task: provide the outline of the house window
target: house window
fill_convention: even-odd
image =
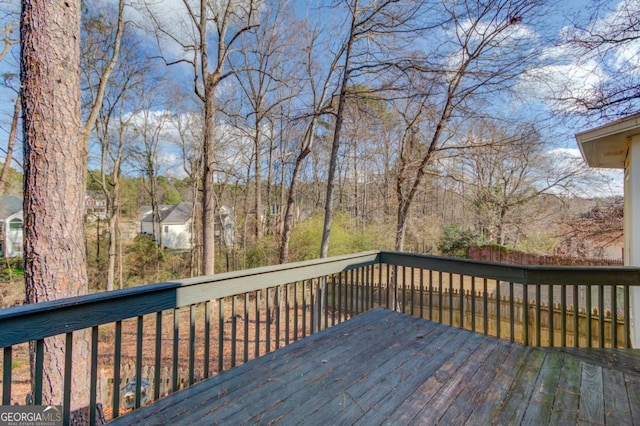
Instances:
[[[10,231],[18,231],[22,230],[22,221],[19,219],[14,219],[10,221],[9,227]]]
[[[169,226],[165,225],[163,231],[165,234],[169,232]]]

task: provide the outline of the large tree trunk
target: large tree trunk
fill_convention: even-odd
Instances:
[[[85,186],[86,154],[80,108],[79,49],[81,0],[68,0],[64,2],[24,1],[21,19],[21,34],[22,38],[21,67],[24,151],[24,175],[25,191],[24,210],[26,303],[35,303],[66,297],[79,296],[87,293],[87,277],[83,230]],[[42,402],[36,394],[36,404],[63,404],[64,351],[64,336],[45,340],[43,389]],[[75,410],[88,405],[89,393],[88,363],[90,347],[87,332],[74,332],[70,409]]]

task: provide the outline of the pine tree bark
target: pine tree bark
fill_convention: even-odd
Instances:
[[[80,109],[79,51],[81,0],[68,0],[64,2],[22,1],[21,22],[21,73],[24,147],[24,180],[25,188],[24,211],[26,303],[34,303],[87,294],[87,275],[83,231],[86,155]],[[45,340],[42,404],[59,404],[63,403],[64,351],[64,336]],[[90,346],[87,332],[74,332],[71,393],[71,411],[88,406],[89,388],[88,362]]]

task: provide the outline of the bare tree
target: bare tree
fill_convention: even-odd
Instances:
[[[621,117],[638,111],[640,96],[640,65],[637,59],[637,55],[629,54],[629,49],[635,49],[640,38],[640,3],[634,0],[623,0],[617,3],[614,10],[607,10],[607,3],[600,0],[594,0],[589,10],[594,11],[586,24],[576,23],[565,32],[565,44],[582,65],[591,62],[590,73],[601,76],[598,83],[588,88],[582,85],[574,90],[564,90],[558,100],[569,105],[573,111],[584,114],[610,118]]]
[[[153,93],[143,94],[140,113],[131,119],[129,136],[134,139],[133,144],[130,148],[130,155],[142,174],[144,187],[150,198],[151,204],[152,235],[161,251],[163,247],[163,230],[161,225],[160,192],[158,184],[158,179],[160,172],[160,145],[163,140],[163,135],[170,119],[170,114],[165,111],[154,111],[153,107],[156,100]]]
[[[268,10],[262,13],[260,26],[249,32],[247,37],[240,40],[240,61],[235,67],[241,71],[234,73],[242,90],[243,99],[249,105],[241,111],[246,118],[254,146],[254,207],[256,218],[253,233],[256,239],[260,239],[264,233],[265,221],[263,217],[263,155],[265,140],[272,142],[268,149],[270,166],[273,140],[273,126],[269,126],[280,105],[292,96],[287,89],[287,76],[291,76],[291,70],[287,68],[286,57],[290,50],[289,46],[294,35],[292,21],[287,14],[285,1],[272,1]],[[267,187],[272,183],[267,180]],[[272,172],[269,166],[268,173]]]
[[[226,70],[227,59],[243,34],[255,27],[259,2],[255,0],[224,0],[220,1],[202,0],[195,2],[183,0],[185,19],[177,25],[165,22],[148,6],[159,39],[169,40],[180,47],[187,56],[177,59],[164,58],[168,64],[187,63],[192,66],[194,77],[194,91],[203,104],[203,132],[202,156],[203,160],[202,195],[202,271],[206,276],[214,273],[215,253],[215,240],[214,226],[216,213],[215,176],[217,171],[215,131],[218,94],[215,91],[224,80],[235,73],[234,69]],[[187,28],[186,32],[178,33],[183,28]]]
[[[477,229],[486,240],[504,245],[517,243],[526,224],[534,221],[534,209],[522,209],[544,194],[557,195],[568,195],[580,184],[581,178],[587,170],[582,161],[575,157],[563,156],[561,151],[552,152],[547,150],[534,126],[523,123],[511,123],[511,129],[491,122],[475,122],[458,149],[452,150],[453,154],[442,161],[448,175],[465,186],[463,196],[469,203]]]
[[[410,208],[423,181],[439,152],[452,140],[463,111],[471,115],[470,107],[479,99],[487,100],[487,95],[506,89],[522,71],[534,53],[525,31],[519,32],[519,24],[535,14],[539,3],[526,0],[493,0],[481,3],[465,0],[466,1],[442,4],[446,24],[443,28],[446,38],[444,42],[436,46],[431,54],[410,59],[405,76],[407,76],[406,97],[414,106],[409,108],[401,105],[395,109],[410,112],[405,119],[401,149],[412,147],[413,152],[399,155],[401,163],[396,181],[397,209],[396,236],[396,250],[402,250]],[[410,161],[413,165],[408,167]]]
[[[12,161],[16,161],[19,164],[13,157],[13,151],[15,146],[20,110],[20,106],[21,102],[19,89],[17,89],[16,95],[7,145],[5,160],[0,173],[0,194],[4,194],[6,189],[6,184],[8,179],[9,171]],[[3,29],[0,32],[0,39],[2,39],[2,48],[0,51],[0,62],[3,61],[11,50],[12,46],[20,42],[15,36],[18,18],[16,16],[13,23],[14,16],[11,15],[11,21],[5,24]]]
[[[123,40],[124,26],[122,15],[124,4],[121,0],[118,10],[92,11],[83,18],[84,40],[81,47],[81,56],[82,60],[81,75],[84,82],[86,103],[92,105],[99,94],[100,83],[108,66],[113,74],[109,85],[105,85],[102,92],[103,101],[97,116],[94,129],[100,152],[100,172],[92,175],[105,197],[109,237],[106,287],[108,291],[113,290],[116,277],[117,250],[120,232],[119,225],[121,195],[120,191],[121,169],[125,154],[125,131],[132,116],[125,111],[128,105],[128,96],[134,87],[141,84],[146,66],[136,59],[138,47],[131,34]],[[122,50],[123,60],[113,63],[111,59],[115,48]]]

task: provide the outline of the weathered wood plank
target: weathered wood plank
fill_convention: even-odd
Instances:
[[[493,379],[483,392],[479,392],[479,399],[477,404],[465,423],[466,425],[490,424],[491,419],[493,418],[512,385],[515,378],[514,372],[519,371],[526,358],[530,348],[511,344],[507,344],[510,348],[510,353],[506,360],[494,371],[495,375]]]
[[[558,381],[558,386],[556,393],[555,400],[549,423],[556,425],[574,425],[578,417],[580,388],[581,380],[581,362],[570,355],[564,354],[563,358],[563,362]]]
[[[467,380],[460,383],[457,396],[451,402],[445,413],[438,419],[438,423],[443,424],[464,424],[476,407],[482,403],[486,405],[494,404],[498,404],[500,400],[488,401],[485,393],[495,379],[497,372],[504,368],[503,364],[510,356],[513,347],[505,342],[499,342],[493,351],[484,362],[480,360],[470,357],[468,361],[472,365],[476,364],[478,367],[474,375]]]
[[[372,350],[356,362],[345,363],[331,373],[333,380],[314,380],[305,384],[305,389],[290,395],[283,403],[276,407],[270,407],[268,414],[263,420],[278,418],[283,415],[287,415],[287,422],[295,424],[303,424],[314,423],[307,418],[319,409],[322,418],[327,416],[323,412],[326,408],[340,413],[340,418],[343,419],[345,414],[345,401],[349,402],[353,401],[358,388],[371,375],[375,375],[378,383],[383,379],[380,374],[394,376],[393,372],[397,366],[397,360],[406,360],[410,353],[417,353],[426,346],[425,340],[447,340],[456,333],[446,336],[451,330],[447,327],[433,324],[419,330],[425,337],[416,340],[416,330],[411,326],[419,320],[401,315],[403,327],[399,333],[394,334],[386,333],[383,337],[378,333],[373,333],[370,337],[375,344],[370,345]],[[351,352],[354,348],[346,347],[345,352]],[[388,365],[389,361],[395,365]]]
[[[317,350],[314,342],[318,341],[320,345],[326,345],[327,341],[344,334],[358,331],[362,326],[361,319],[356,317],[353,319],[289,345],[226,372],[213,377],[160,400],[151,405],[140,409],[114,420],[113,425],[139,424],[148,418],[170,419],[176,416],[206,408],[208,403],[212,405],[220,400],[230,400],[236,395],[232,392],[244,393],[247,389],[255,388],[255,379],[269,371],[273,374],[293,369],[295,360]],[[381,309],[376,312],[371,311],[365,320],[375,322],[384,320],[384,313]]]
[[[552,411],[562,359],[561,355],[554,351],[547,351],[547,353],[537,378],[533,392],[524,416],[522,420],[522,424],[535,425],[548,424]]]
[[[604,404],[604,414],[606,424],[619,425],[630,424],[631,415],[630,406],[625,384],[624,373],[611,369],[603,369],[603,384]],[[640,398],[639,394],[636,398]]]
[[[604,424],[603,378],[602,371],[602,367],[582,362],[582,377],[580,393],[579,424]]]
[[[481,344],[483,340],[474,336],[469,338],[461,332],[458,337],[452,340],[454,346],[450,347],[446,346],[438,347],[439,354],[433,357],[425,366],[424,377],[419,378],[422,382],[417,385],[414,391],[396,406],[394,411],[397,415],[390,414],[386,417],[395,417],[394,420],[399,424],[408,424],[429,402],[441,387],[445,384],[448,379],[454,375],[456,370]],[[462,343],[459,343],[459,337],[462,337]]]
[[[558,348],[558,351],[569,354],[573,357],[595,365],[607,368],[614,368],[618,371],[625,373],[640,374],[640,349],[594,349]]]
[[[498,341],[493,339],[483,338],[483,342],[473,353],[469,354],[467,361],[460,365],[454,372],[454,374],[448,377],[427,406],[424,407],[414,418],[411,423],[418,425],[431,425],[439,423],[440,419],[448,410],[452,402],[456,397],[460,391],[462,385],[468,382],[475,373],[478,366],[482,364],[498,345]]]
[[[625,374],[625,380],[629,403],[630,407],[631,417],[631,424],[637,425],[640,424],[640,375]]]
[[[350,383],[358,380],[369,371],[395,357],[407,348],[401,343],[393,343],[406,334],[407,322],[402,320],[403,316],[396,314],[394,320],[384,327],[386,335],[380,336],[376,327],[363,327],[362,340],[355,341],[342,338],[331,343],[336,347],[323,346],[314,353],[301,360],[306,365],[316,365],[305,375],[287,374],[280,379],[285,383],[270,383],[270,394],[256,393],[248,400],[243,398],[243,410],[229,417],[224,417],[225,413],[221,413],[215,418],[230,424],[241,422],[269,422],[291,412],[294,418],[287,417],[288,422],[297,423],[294,417],[322,404],[334,392],[339,392]],[[338,356],[334,359],[323,363],[327,358],[327,351],[337,350]],[[446,329],[433,327],[434,332],[443,333]],[[366,344],[377,340],[376,344]]]
[[[515,375],[515,379],[511,388],[507,394],[504,400],[492,422],[495,424],[520,424],[527,408],[527,404],[534,389],[534,385],[543,362],[546,355],[545,351],[533,347],[527,355],[525,361]]]
[[[459,349],[464,353],[473,352],[471,348],[463,348],[469,336],[446,332],[437,342],[422,342],[427,344],[416,353],[409,352],[404,362],[399,364],[395,359],[389,362],[396,365],[386,364],[380,370],[368,375],[365,379],[348,390],[355,403],[345,408],[340,417],[348,424],[380,424],[420,386],[429,377],[437,372],[441,365]],[[473,348],[478,347],[479,341],[475,341],[469,345]],[[320,418],[317,411],[311,418]],[[364,413],[360,408],[365,408]],[[380,386],[381,382],[385,386]]]

